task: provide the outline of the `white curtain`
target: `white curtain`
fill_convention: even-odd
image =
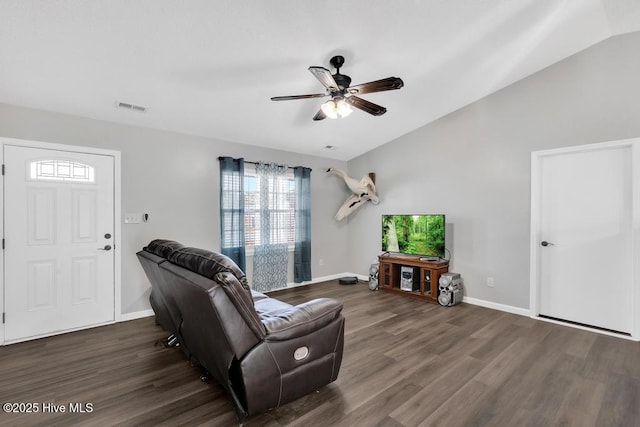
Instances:
[[[288,227],[287,200],[287,195],[289,188],[289,181],[287,177],[288,166],[259,162],[256,166],[256,171],[259,178],[260,194],[260,244],[254,247],[253,268],[253,277],[252,284],[254,289],[262,292],[286,286],[287,280],[288,252],[288,245],[281,232]]]

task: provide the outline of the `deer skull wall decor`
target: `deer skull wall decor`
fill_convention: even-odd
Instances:
[[[374,182],[375,178],[375,174],[371,173],[363,176],[360,180],[350,177],[343,170],[331,167],[325,172],[330,173],[334,173],[342,178],[349,189],[352,193],[343,204],[335,215],[335,219],[339,221],[346,217],[363,205],[368,201],[374,204],[378,204],[379,200]]]

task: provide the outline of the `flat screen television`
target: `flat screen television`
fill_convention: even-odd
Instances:
[[[382,215],[382,251],[388,252],[445,258],[445,216],[442,214],[423,214],[421,215]]]

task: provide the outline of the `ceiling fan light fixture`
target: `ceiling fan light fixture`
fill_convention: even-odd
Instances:
[[[348,116],[349,115],[353,112],[353,110],[349,104],[344,100],[346,99],[339,99],[336,105],[336,109],[339,116],[343,118]]]
[[[330,100],[321,105],[321,109],[324,114],[328,117],[332,119],[337,119],[338,117],[337,107],[335,102],[332,100]]]
[[[325,102],[321,107],[322,112],[328,117],[332,119],[342,118],[346,117],[351,114],[353,110],[350,105],[346,102],[344,98],[340,97],[337,97],[332,100]]]

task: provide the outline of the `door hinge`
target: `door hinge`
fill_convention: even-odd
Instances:
[[[2,175],[5,175],[5,166],[6,165],[2,164]]]
[[[3,312],[2,315],[2,323],[5,324],[6,316],[5,317],[5,312]]]
[[[6,239],[2,238],[2,248],[4,251],[5,247],[5,240]]]

